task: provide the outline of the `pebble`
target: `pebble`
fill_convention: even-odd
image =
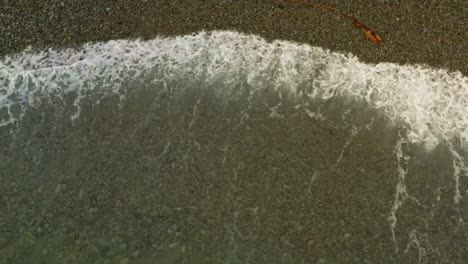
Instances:
[[[125,258],[122,259],[117,263],[122,264],[127,264],[131,261],[129,259],[125,257]]]
[[[65,189],[66,185],[64,184],[58,184],[55,189],[55,192],[58,193]]]
[[[96,242],[96,247],[101,251],[106,252],[109,248],[109,243],[103,239],[98,239]]]
[[[7,242],[7,239],[4,237],[0,237],[0,249],[2,249],[6,246]]]

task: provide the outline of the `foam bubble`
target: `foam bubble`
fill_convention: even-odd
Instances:
[[[80,113],[80,101],[86,93],[98,90],[105,93],[121,93],[121,83],[128,79],[152,76],[152,81],[166,82],[183,78],[201,78],[208,83],[212,82],[235,83],[242,75],[251,87],[261,87],[266,85],[289,92],[294,96],[305,93],[310,97],[325,99],[337,96],[344,96],[366,102],[370,107],[381,110],[390,119],[406,125],[409,129],[409,142],[423,143],[431,150],[441,139],[450,140],[456,138],[467,146],[468,138],[468,79],[459,72],[449,72],[424,66],[403,66],[390,63],[368,64],[361,62],[353,55],[336,53],[317,47],[280,40],[268,42],[258,36],[229,31],[214,31],[145,41],[139,40],[115,40],[103,43],[86,44],[81,49],[47,50],[36,52],[29,50],[0,59],[0,111],[5,110],[7,117],[0,121],[1,127],[21,120],[22,115],[14,115],[11,110],[15,106],[23,110],[26,105],[33,106],[52,95],[61,97],[70,92],[77,93],[74,103],[76,111],[71,118],[78,118]]]

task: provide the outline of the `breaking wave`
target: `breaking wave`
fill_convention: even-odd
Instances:
[[[258,36],[228,31],[215,31],[175,37],[161,37],[151,40],[118,40],[101,43],[87,44],[79,49],[33,51],[28,49],[22,53],[4,57],[0,61],[0,127],[21,121],[26,107],[33,107],[53,97],[63,97],[68,94],[73,94],[73,114],[69,117],[74,120],[80,116],[80,101],[86,96],[94,92],[102,95],[117,94],[124,101],[127,88],[123,88],[122,83],[133,78],[146,78],[151,83],[163,83],[185,78],[194,80],[201,79],[207,83],[219,82],[223,84],[219,93],[226,96],[241,77],[255,90],[267,86],[289,93],[293,99],[302,96],[326,100],[333,97],[340,96],[364,102],[372,109],[377,109],[394,122],[404,124],[408,129],[408,139],[415,143],[423,143],[430,150],[442,140],[457,140],[466,147],[468,140],[468,79],[459,72],[453,72],[421,66],[405,66],[389,63],[370,64],[361,62],[353,55],[336,53],[317,47],[280,40],[269,42]],[[321,114],[308,112],[312,116]]]

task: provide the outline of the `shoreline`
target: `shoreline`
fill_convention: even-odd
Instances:
[[[251,70],[233,82],[229,93],[218,94],[218,85],[181,79],[177,71],[167,73],[176,79],[160,82],[167,72],[155,66],[148,78],[134,78],[132,68],[127,69],[118,93],[92,93],[90,87],[113,87],[119,73],[102,75],[96,85],[88,78],[76,83],[80,87],[59,98],[39,96],[44,87],[59,87],[67,82],[51,77],[54,86],[43,82],[42,74],[29,83],[18,77],[15,84],[41,100],[37,107],[26,107],[18,125],[0,127],[0,177],[6,184],[0,185],[0,196],[6,205],[0,208],[0,263],[141,263],[339,263],[462,263],[468,256],[468,177],[463,177],[466,162],[447,142],[439,144],[427,154],[422,146],[408,143],[408,129],[394,124],[377,110],[336,97],[316,101],[308,96],[293,98],[270,89],[272,67],[255,83],[244,82]],[[234,30],[271,40],[278,39],[302,43],[342,53],[352,52],[361,62],[376,63],[423,64],[467,74],[462,42],[461,4],[439,7],[411,1],[399,4],[375,4],[363,0],[341,3],[340,9],[383,34],[384,46],[363,39],[363,34],[350,23],[326,11],[287,3],[281,0],[255,1],[189,1],[130,2],[120,0],[110,3],[83,1],[75,2],[46,0],[41,2],[0,3],[0,56],[22,50],[30,44],[33,49],[75,47],[88,42],[183,35],[204,30]],[[73,66],[76,76],[92,77],[102,73],[99,67],[85,67],[85,74]],[[422,25],[438,33],[422,37],[409,34]],[[408,88],[422,86],[415,73],[409,75]],[[315,81],[311,73],[315,68],[307,68],[304,81]],[[410,104],[425,96],[415,92]],[[220,69],[223,82],[232,75]],[[320,4],[338,5],[338,0],[331,0]],[[59,75],[76,82],[74,75]],[[448,81],[441,94],[451,88]],[[31,99],[13,94],[19,100]],[[134,65],[143,65],[138,57]],[[368,75],[368,66],[360,73]],[[440,17],[433,21],[423,17]],[[78,105],[80,114],[74,119]],[[254,53],[256,48],[245,46]]]
[[[34,48],[59,47],[74,47],[89,42],[105,41],[113,39],[149,39],[159,36],[183,35],[204,30],[233,30],[249,34],[256,34],[269,40],[278,39],[293,41],[321,47],[343,53],[350,52],[358,57],[361,61],[374,63],[385,62],[403,64],[423,64],[452,71],[459,71],[466,76],[468,72],[466,65],[468,57],[463,41],[464,37],[463,12],[462,2],[456,3],[430,5],[419,1],[410,1],[400,4],[386,3],[378,4],[363,0],[341,3],[336,0],[318,3],[335,6],[377,31],[384,39],[383,45],[378,45],[369,40],[363,40],[364,34],[349,22],[328,11],[278,0],[265,1],[261,3],[249,1],[237,1],[233,3],[214,1],[179,3],[170,1],[123,3],[116,2],[108,3],[80,3],[46,0],[39,3],[28,3],[17,2],[3,3],[0,20],[0,56],[22,51],[30,45]]]

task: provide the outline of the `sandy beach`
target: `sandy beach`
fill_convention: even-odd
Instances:
[[[257,34],[268,39],[278,39],[291,40],[346,53],[351,52],[364,61],[376,63],[381,62],[393,62],[403,64],[427,64],[431,66],[461,71],[466,75],[467,71],[468,49],[464,11],[467,7],[465,1],[404,1],[400,3],[382,0],[374,1],[358,0],[354,1],[322,0],[315,2],[336,7],[367,25],[381,34],[385,43],[379,46],[369,41],[363,41],[363,34],[349,22],[328,11],[290,3],[283,0],[253,1],[173,1],[169,0],[149,1],[71,1],[45,0],[43,1],[3,1],[0,5],[0,55],[21,51],[29,45],[36,47],[60,47],[75,46],[86,42],[125,38],[152,38],[158,35],[179,35],[204,30],[234,30]]]
[[[45,89],[36,89],[44,103],[36,107],[25,106],[31,89],[24,89],[23,100],[11,109],[22,121],[0,128],[0,201],[6,205],[0,207],[0,264],[21,263],[94,263],[144,264],[207,263],[451,263],[462,264],[468,257],[468,177],[461,177],[455,184],[453,150],[446,141],[428,153],[402,139],[407,130],[390,125],[387,118],[367,105],[337,98],[322,101],[308,98],[291,99],[268,86],[270,78],[257,73],[259,89],[249,94],[257,86],[240,82],[229,95],[221,94],[216,84],[231,77],[220,71],[214,84],[204,84],[202,79],[176,81],[145,83],[146,79],[125,79],[125,101],[117,95],[84,90],[80,103],[80,115],[73,123],[77,91],[61,96],[40,93]],[[317,3],[335,6],[379,32],[385,41],[381,46],[363,38],[363,34],[348,21],[332,12],[279,0],[161,1],[45,1],[1,1],[0,6],[0,56],[22,51],[30,45],[32,49],[74,47],[89,42],[182,35],[203,30],[227,30],[258,34],[267,40],[282,39],[321,47],[337,52],[355,54],[362,62],[375,63],[422,64],[467,74],[465,1],[354,1],[322,0]],[[90,87],[98,70],[108,74],[96,84],[108,89],[114,84],[105,82],[119,76],[91,56],[89,67],[70,67],[70,74],[52,70],[31,74],[28,78],[47,80],[59,88],[68,75],[86,73],[82,89]],[[327,118],[307,112],[310,107],[324,112]],[[22,82],[15,71],[4,79]],[[301,75],[305,87],[314,79]],[[278,76],[277,60],[269,64]],[[250,71],[233,78],[248,79]],[[464,197],[455,204],[456,190]],[[11,113],[1,109],[0,120]],[[392,228],[392,215],[399,220]],[[167,76],[179,76],[177,70]],[[163,70],[153,75],[165,76]]]

